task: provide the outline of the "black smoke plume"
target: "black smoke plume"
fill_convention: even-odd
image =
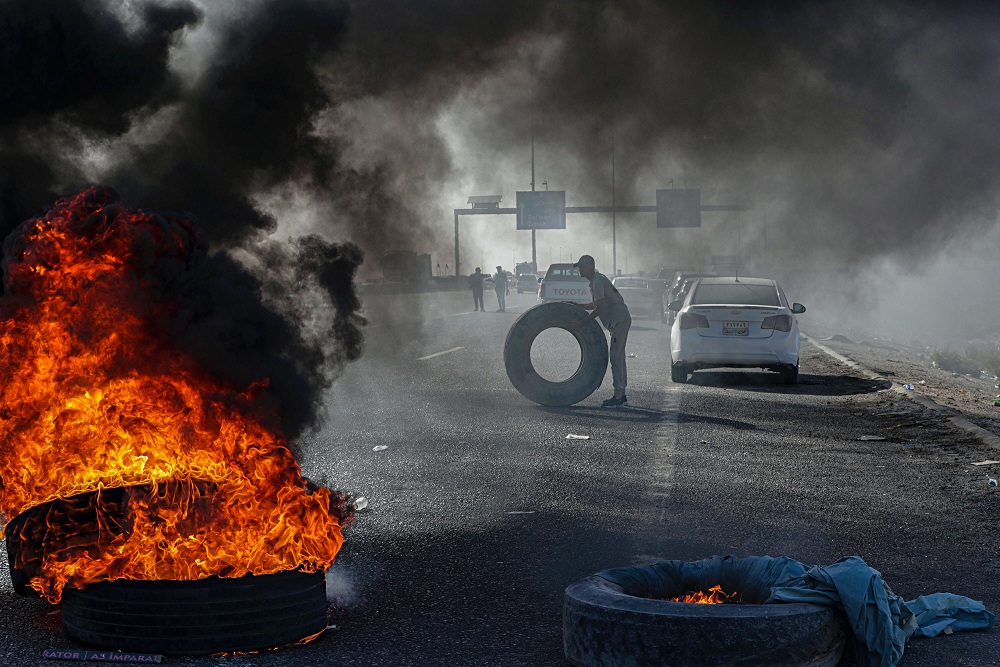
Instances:
[[[352,289],[355,271],[363,256],[354,244],[333,244],[311,236],[288,247],[274,245],[269,252],[275,266],[292,266],[299,281],[316,284],[321,297],[308,306],[327,308],[320,328],[307,326],[308,309],[300,306],[302,290],[289,295],[286,281],[260,279],[226,253],[211,252],[199,222],[186,212],[146,212],[134,216],[110,187],[93,187],[55,204],[53,220],[69,220],[51,237],[38,233],[50,224],[49,218],[27,220],[5,239],[3,258],[5,293],[0,301],[3,317],[15,325],[26,309],[42,308],[49,298],[73,303],[79,322],[70,329],[74,344],[89,350],[101,346],[101,338],[113,336],[118,322],[109,321],[108,311],[141,321],[155,346],[123,346],[109,363],[104,376],[89,379],[99,384],[139,371],[154,375],[166,368],[185,368],[186,364],[173,365],[178,352],[197,362],[195,368],[212,375],[234,394],[259,393],[257,387],[267,387],[261,399],[269,405],[262,415],[278,415],[279,423],[267,424],[293,437],[316,421],[319,397],[343,364],[360,356],[363,319],[357,314],[360,304]],[[105,273],[76,280],[45,282],[46,275],[73,275],[75,253],[95,261]],[[67,238],[63,253],[55,252],[53,238]],[[62,292],[50,295],[54,283]],[[6,350],[16,357],[17,349]]]
[[[885,255],[913,256],[958,232],[993,224],[997,184],[995,116],[1000,9],[989,3],[748,1],[680,2],[584,0],[477,2],[387,0],[383,2],[268,0],[233,7],[210,22],[193,3],[145,4],[128,28],[97,0],[5,0],[3,26],[1,226],[8,230],[61,193],[91,180],[62,157],[85,141],[113,137],[158,110],[170,110],[169,129],[153,139],[132,142],[100,176],[130,200],[153,208],[193,210],[205,224],[213,243],[226,245],[272,230],[275,222],[254,203],[254,194],[294,181],[324,202],[362,247],[378,249],[390,231],[399,244],[448,241],[425,217],[424,203],[453,172],[447,149],[432,126],[442,110],[462,94],[484,129],[466,150],[489,156],[521,144],[533,130],[581,182],[575,198],[586,203],[607,190],[604,165],[613,131],[619,145],[621,200],[647,202],[666,178],[733,193],[769,210],[776,237],[800,253],[819,246],[845,264]],[[168,55],[201,20],[212,37],[197,73],[180,82]],[[364,137],[345,136],[340,111],[370,99],[388,112]],[[359,165],[357,141],[371,158]]]

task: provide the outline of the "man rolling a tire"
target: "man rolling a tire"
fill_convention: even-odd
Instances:
[[[627,402],[626,390],[627,382],[626,357],[625,347],[631,323],[630,312],[621,295],[606,276],[596,271],[594,257],[584,254],[573,266],[579,269],[580,275],[589,281],[593,302],[578,305],[591,312],[583,319],[573,322],[569,327],[571,331],[598,317],[611,334],[609,346],[609,354],[613,380],[614,396],[602,402],[602,407],[623,407]]]

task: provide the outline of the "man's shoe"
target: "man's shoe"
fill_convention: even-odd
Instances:
[[[627,398],[624,396],[621,398],[612,397],[602,402],[602,407],[614,408],[621,407],[627,402]]]

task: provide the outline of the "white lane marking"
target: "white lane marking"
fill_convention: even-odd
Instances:
[[[651,476],[649,492],[655,504],[660,506],[660,522],[665,523],[668,519],[668,514],[675,510],[669,504],[674,484],[675,465],[671,459],[677,451],[677,446],[682,385],[671,384],[666,387],[660,409],[669,416],[660,422],[654,436],[654,448],[649,465]]]
[[[428,355],[417,359],[418,361],[422,361],[427,360],[453,352],[465,349],[464,347],[457,347],[447,350]]]

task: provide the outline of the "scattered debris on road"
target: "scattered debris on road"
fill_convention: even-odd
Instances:
[[[904,389],[909,390],[914,390],[914,385],[909,383],[902,385]]]
[[[382,451],[388,449],[388,446],[384,445],[378,445],[374,447],[373,446],[372,452],[377,452]]]
[[[580,435],[571,433],[566,436],[566,439],[575,440],[589,440],[591,436],[587,435]]]
[[[858,440],[863,441],[885,441],[887,437],[881,436],[864,435],[860,437],[859,436]]]
[[[1000,461],[994,460],[983,460],[985,461],[973,462],[972,465],[977,466],[989,465],[996,464],[1000,464]]]

